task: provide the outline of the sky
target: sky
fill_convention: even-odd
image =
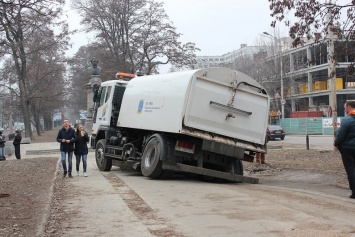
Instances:
[[[196,52],[197,56],[206,56],[221,55],[239,49],[241,44],[256,45],[258,40],[262,37],[260,34],[265,31],[275,35],[273,28],[270,26],[272,19],[270,15],[269,4],[268,0],[157,0],[164,3],[165,11],[175,27],[177,32],[182,34],[180,40],[182,43],[193,42],[201,51]],[[80,46],[90,43],[90,37],[81,32],[72,37],[72,41],[73,47],[66,53],[73,56]],[[70,29],[81,29],[80,16],[75,12],[70,9],[68,0],[66,6],[69,25]],[[280,27],[278,36],[287,36],[287,31],[283,25],[279,23]],[[161,68],[160,73],[165,72],[167,68]]]
[[[241,44],[255,45],[256,39],[261,37],[260,34],[265,31],[272,33],[272,29],[270,26],[272,19],[270,16],[269,4],[267,0],[176,0],[165,0],[164,2],[167,15],[177,28],[177,32],[182,33],[182,42],[194,42],[201,51],[196,53],[199,56],[221,55],[240,48]]]

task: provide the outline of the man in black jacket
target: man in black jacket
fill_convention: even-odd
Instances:
[[[57,141],[60,143],[61,159],[62,164],[64,172],[63,175],[64,177],[68,174],[69,177],[72,177],[72,159],[74,147],[75,138],[74,137],[75,130],[71,127],[68,119],[64,119],[63,122],[63,126],[59,131],[57,137]],[[67,171],[66,158],[66,154],[68,154],[68,169]]]
[[[349,100],[345,102],[344,108],[347,114],[347,116],[342,119],[340,128],[337,130],[334,142],[334,146],[338,148],[341,154],[342,159],[345,170],[347,174],[350,189],[352,192],[349,197],[355,199],[355,100]]]
[[[20,149],[20,145],[22,138],[19,131],[17,130],[15,130],[14,138],[13,143],[15,150],[15,155],[16,159],[21,159]]]

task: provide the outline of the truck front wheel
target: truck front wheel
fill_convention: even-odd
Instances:
[[[106,145],[106,141],[104,140],[99,140],[97,144],[96,145],[95,153],[96,163],[100,171],[109,171],[112,167],[112,160],[110,159],[105,158],[104,153]]]
[[[145,148],[142,156],[141,165],[141,170],[143,175],[150,178],[157,178],[163,173],[161,157],[165,154],[165,150],[164,144],[163,137],[157,134],[152,136],[152,137],[147,144]]]

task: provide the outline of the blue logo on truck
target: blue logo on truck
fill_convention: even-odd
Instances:
[[[139,102],[138,107],[137,113],[140,114],[142,113],[144,101],[142,98]]]

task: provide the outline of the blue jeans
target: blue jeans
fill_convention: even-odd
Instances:
[[[69,168],[68,173],[71,174],[72,170],[72,160],[73,152],[67,152],[61,151],[61,160],[64,172],[67,172],[66,159],[66,154],[68,154],[68,162]]]
[[[83,165],[83,172],[86,172],[87,164],[87,154],[83,154],[85,155],[76,155],[76,171],[79,172],[80,162],[80,157],[82,157]]]

